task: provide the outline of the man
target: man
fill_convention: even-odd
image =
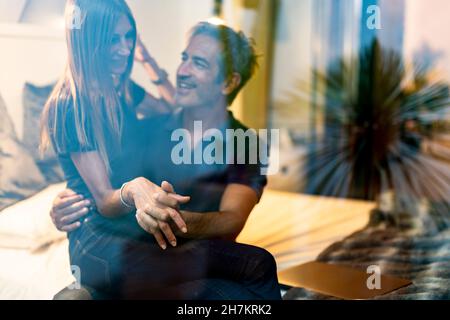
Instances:
[[[176,105],[181,108],[172,114],[155,117],[144,122],[149,141],[141,154],[134,161],[142,161],[143,176],[160,185],[167,195],[176,193],[189,195],[190,199],[189,203],[171,202],[169,197],[160,197],[154,200],[154,205],[136,213],[137,222],[143,229],[154,236],[161,247],[166,250],[166,240],[174,246],[190,243],[185,239],[235,239],[242,229],[250,213],[261,197],[266,180],[257,164],[239,162],[237,158],[246,159],[251,157],[250,153],[259,150],[244,144],[243,148],[235,144],[230,154],[215,154],[217,162],[204,159],[204,145],[211,146],[210,140],[217,147],[222,143],[226,145],[232,141],[220,141],[228,129],[247,131],[226,109],[252,76],[256,67],[256,56],[253,46],[244,35],[224,26],[217,26],[207,23],[201,23],[193,28],[188,45],[182,55],[182,61],[177,72]],[[80,200],[79,196],[67,189],[55,200],[52,215],[56,225],[60,230],[73,231],[79,226],[81,217],[85,215],[89,204]],[[266,269],[266,281],[261,287],[268,292],[266,297],[279,298],[279,293],[276,282],[276,270],[273,259],[270,254],[259,254],[261,268]],[[179,224],[170,221],[172,217],[163,214],[158,208],[168,206],[177,211],[181,216],[187,228],[186,232],[179,231]],[[121,200],[126,204],[133,205],[132,200],[133,188],[125,185],[121,191]],[[214,148],[216,153],[221,148]],[[166,228],[162,230],[162,222]]]

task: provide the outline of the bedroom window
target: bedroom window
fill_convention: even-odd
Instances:
[[[448,156],[450,112],[448,105],[448,85],[450,81],[450,47],[444,33],[450,26],[444,14],[438,14],[436,8],[450,7],[448,2],[439,0],[432,6],[425,0],[410,1],[406,0],[385,1],[381,0],[341,0],[337,1],[319,0],[281,0],[278,17],[269,119],[271,128],[281,128],[280,174],[269,178],[269,186],[275,189],[335,197],[375,200],[386,191],[401,190],[406,194],[421,194],[440,193],[431,180],[415,181],[419,173],[412,167],[404,167],[397,155],[388,153],[400,145],[412,152],[407,155],[412,162],[424,156],[435,164],[415,163],[430,171],[444,158],[445,176],[450,177]],[[367,21],[375,11],[380,14],[381,29],[369,28]],[[399,98],[412,95],[414,99]]]

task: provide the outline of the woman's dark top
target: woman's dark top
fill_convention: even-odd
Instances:
[[[121,106],[123,114],[122,131],[120,147],[108,144],[112,139],[113,135],[106,128],[104,132],[107,143],[107,151],[111,166],[110,182],[113,188],[118,189],[124,183],[140,176],[140,162],[137,155],[139,150],[139,146],[142,146],[140,130],[140,122],[136,115],[136,108],[144,99],[146,94],[145,90],[134,82],[130,82],[131,105],[127,104],[123,98]],[[70,103],[64,113],[58,110],[57,115],[57,124],[58,128],[64,128],[55,135],[51,135],[52,144],[57,153],[60,164],[64,172],[67,183],[67,187],[89,199],[93,198],[87,186],[80,175],[71,158],[71,153],[82,153],[96,151],[97,149],[92,129],[88,124],[87,127],[87,137],[88,141],[85,145],[81,145],[78,138],[75,123],[75,115],[73,107]],[[115,231],[121,230],[126,234],[132,235],[131,229],[141,234],[142,230],[137,224],[133,213],[123,218],[111,219],[102,216],[95,210],[91,210],[87,217],[91,221],[90,225],[94,225],[100,228],[110,229]],[[84,227],[82,223],[82,227],[69,234],[69,239],[76,237],[78,232]],[[59,148],[55,148],[57,140]]]
[[[266,176],[261,173],[261,163],[250,164],[249,159],[250,152],[257,152],[257,149],[251,149],[247,139],[243,149],[237,148],[238,142],[234,146],[234,153],[237,158],[243,158],[247,160],[244,164],[240,164],[236,161],[227,162],[228,157],[227,148],[229,142],[226,138],[226,129],[239,130],[245,132],[249,129],[241,123],[229,111],[219,127],[222,137],[202,140],[201,147],[201,156],[209,145],[214,145],[214,141],[223,147],[222,151],[216,162],[207,164],[204,159],[198,164],[194,164],[194,150],[200,148],[200,144],[188,153],[189,163],[175,164],[173,157],[176,146],[180,144],[179,140],[171,138],[174,132],[183,127],[184,118],[186,113],[186,109],[179,108],[171,114],[156,116],[148,120],[143,128],[144,136],[152,137],[142,146],[143,152],[142,167],[144,177],[151,177],[151,181],[157,184],[167,181],[171,183],[177,193],[190,196],[190,200],[186,205],[181,205],[181,209],[201,213],[219,211],[222,198],[227,187],[231,184],[238,184],[247,186],[254,190],[259,198],[262,196],[263,190],[267,182]],[[259,148],[268,148],[264,141],[260,140]]]

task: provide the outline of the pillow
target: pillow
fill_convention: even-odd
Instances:
[[[56,154],[51,147],[42,157],[39,151],[40,127],[40,118],[45,104],[54,87],[54,84],[42,87],[35,86],[29,83],[26,83],[23,90],[23,104],[24,114],[23,137],[23,143],[30,153],[38,166],[45,177],[48,184],[58,183],[64,181],[64,175],[59,163]]]
[[[65,189],[65,183],[50,185],[49,187],[35,195],[12,206],[0,212],[0,248],[26,249],[36,251],[56,241],[66,238],[66,233],[58,231],[52,222],[49,214],[53,200],[59,192]]]
[[[0,94],[0,132],[13,137],[17,137],[15,132],[13,123],[8,113],[8,111],[4,102]]]
[[[47,186],[46,180],[35,163],[32,157],[16,138],[10,136],[4,133],[0,133],[0,210],[1,210],[13,204],[34,194]]]

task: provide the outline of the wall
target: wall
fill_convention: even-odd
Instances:
[[[167,69],[171,79],[175,84],[175,76],[177,67],[181,59],[181,52],[185,49],[187,31],[199,21],[208,19],[212,15],[213,7],[213,0],[129,0],[128,2],[135,16],[142,39],[147,46],[151,53],[157,60],[161,67]],[[154,87],[147,78],[143,70],[140,66],[136,66],[132,76],[149,91],[154,92]]]
[[[270,119],[271,126],[275,128],[295,128],[304,132],[308,127],[309,109],[310,105],[308,100],[310,95],[309,91],[311,79],[311,67],[313,63],[313,50],[312,46],[315,42],[312,36],[313,32],[312,27],[313,0],[281,0],[280,5],[276,30],[272,88],[271,98],[272,96]]]
[[[65,47],[62,31],[52,29],[48,28],[25,25],[6,25],[0,25],[0,94],[3,98],[7,106],[10,115],[15,125],[16,131],[20,137],[22,133],[23,110],[22,109],[22,89],[26,81],[30,82],[37,85],[45,85],[55,81],[59,76],[63,70],[66,58]]]
[[[404,53],[406,58],[411,59],[419,52],[421,57],[436,57],[438,62],[437,67],[439,71],[440,77],[450,82],[450,43],[448,39],[448,33],[450,29],[450,20],[448,16],[450,12],[450,1],[446,0],[406,0],[405,31],[405,40]]]

